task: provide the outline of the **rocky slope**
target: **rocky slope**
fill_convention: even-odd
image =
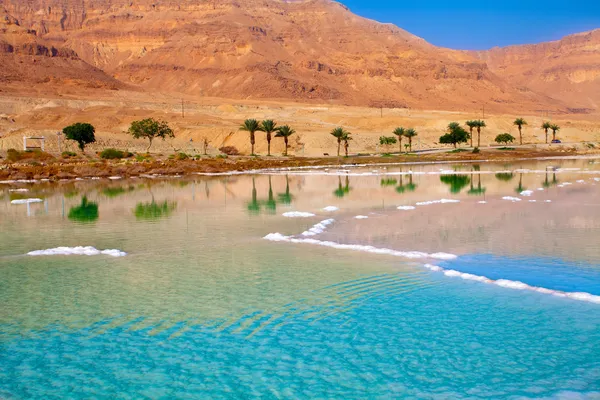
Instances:
[[[486,62],[490,69],[499,76],[517,85],[544,93],[554,98],[562,100],[576,111],[587,112],[599,109],[600,105],[600,29],[592,31],[568,36],[558,41],[533,45],[517,46],[502,48],[495,48],[488,51],[475,53],[482,61]]]
[[[576,94],[567,98],[557,94],[555,84],[547,78],[522,79],[522,72],[510,63],[517,57],[522,64],[538,65],[528,47],[518,56],[502,55],[502,50],[493,50],[487,53],[473,53],[438,48],[392,25],[382,24],[356,16],[339,3],[329,0],[126,0],[1,0],[8,13],[24,27],[35,31],[37,36],[56,46],[72,49],[83,60],[124,82],[154,91],[181,92],[203,96],[254,99],[276,99],[357,105],[455,110],[478,110],[485,104],[486,109],[499,112],[548,109],[557,110],[592,107],[599,95],[590,90],[585,107]],[[564,76],[565,68],[554,71],[561,83],[561,93],[571,90],[572,79]],[[594,77],[593,60],[599,58],[597,50],[586,57],[586,77]],[[566,59],[562,65],[572,66],[568,52],[564,52]],[[581,76],[580,70],[574,67],[569,71],[576,76]]]
[[[13,84],[19,86],[25,91],[29,91],[37,86],[66,85],[77,87],[82,85],[88,88],[105,88],[116,89],[124,85],[97,68],[90,65],[80,59],[72,49],[65,47],[56,47],[45,40],[37,36],[34,30],[20,26],[18,20],[0,8],[0,64],[2,68],[0,75],[0,80],[6,88]]]

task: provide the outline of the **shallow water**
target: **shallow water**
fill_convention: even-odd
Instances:
[[[74,398],[600,398],[600,251],[597,244],[600,225],[600,163],[595,160],[538,161],[507,165],[478,163],[300,169],[248,175],[184,178],[0,184],[0,398]]]

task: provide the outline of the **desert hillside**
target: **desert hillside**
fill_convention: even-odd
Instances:
[[[514,46],[503,48],[495,48],[488,51],[475,53],[497,75],[516,85],[530,89],[564,101],[575,112],[593,112],[598,110],[600,105],[600,29],[592,31],[568,36],[558,41],[533,45],[519,46]]]
[[[135,85],[149,91],[181,92],[197,96],[248,99],[278,99],[317,103],[426,109],[475,110],[484,107],[499,112],[548,109],[558,111],[581,108],[581,102],[565,99],[543,85],[529,85],[498,67],[498,61],[489,63],[484,55],[438,48],[395,26],[361,18],[339,3],[329,0],[284,1],[278,0],[183,0],[140,0],[135,2],[120,0],[1,0],[9,16],[50,43],[73,50],[83,60],[127,84]]]

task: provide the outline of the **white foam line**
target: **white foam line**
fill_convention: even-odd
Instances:
[[[43,202],[43,200],[38,198],[29,198],[27,199],[23,199],[13,200],[12,199],[11,204],[16,205],[34,203],[38,203]]]
[[[290,236],[286,236],[279,233],[270,233],[264,237],[264,239],[277,242],[285,242],[299,244],[309,244],[327,247],[342,250],[349,250],[365,252],[375,254],[380,254],[413,259],[432,259],[451,260],[457,258],[457,256],[453,254],[443,253],[439,252],[430,254],[416,251],[399,251],[383,248],[377,248],[373,246],[363,245],[341,244],[329,241],[322,241],[314,239],[301,238],[297,238]]]
[[[19,188],[21,189],[9,189],[9,192],[18,192],[20,193],[29,192],[29,189],[23,188]]]
[[[435,272],[440,272],[449,277],[458,277],[465,280],[469,280],[489,284],[493,284],[504,288],[508,288],[516,290],[525,290],[532,291],[544,294],[549,294],[558,297],[569,298],[574,300],[583,301],[600,304],[600,296],[584,292],[566,292],[528,285],[522,282],[503,279],[493,280],[486,277],[472,274],[464,273],[454,270],[448,270],[435,265],[427,264],[423,267]]]
[[[515,197],[510,196],[506,196],[501,199],[506,200],[514,202],[518,202],[522,201],[522,199]]]
[[[333,219],[328,219],[326,220],[319,222],[321,223],[316,224],[308,230],[302,233],[301,235],[304,236],[314,236],[322,233],[326,230],[327,226],[331,225],[335,220]]]
[[[76,247],[60,247],[42,250],[39,250],[28,252],[27,255],[32,256],[43,256],[66,255],[84,255],[89,256],[102,255],[106,255],[114,257],[122,257],[128,254],[120,250],[115,249],[99,250],[91,246],[78,246]]]
[[[362,215],[358,215],[354,217],[356,218],[354,219],[364,220],[362,219],[367,219],[370,217]]]
[[[437,200],[421,202],[416,203],[417,206],[421,206],[437,204],[457,203],[461,202],[459,200],[449,199],[440,199],[442,200]]]
[[[534,192],[531,190],[525,190],[520,193],[521,196],[527,197],[531,196]]]
[[[340,210],[339,209],[339,208],[335,206],[327,206],[322,209],[322,211],[328,212],[332,212]]]
[[[289,218],[306,218],[313,217],[316,215],[315,214],[307,212],[303,212],[293,211],[291,212],[287,212],[282,214],[282,216]]]
[[[402,210],[407,211],[414,210],[417,208],[413,206],[398,206],[397,208],[398,210]]]

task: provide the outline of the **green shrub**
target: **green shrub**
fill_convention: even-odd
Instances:
[[[220,154],[215,157],[218,159],[226,159],[229,157],[225,154]]]
[[[506,144],[514,142],[515,138],[511,135],[508,133],[502,133],[504,134],[499,134],[495,139],[495,141],[499,144]]]
[[[55,158],[50,154],[45,152],[38,149],[33,150],[29,150],[21,152],[14,149],[7,149],[7,160],[10,162],[14,162],[26,160],[29,162],[34,161],[42,161],[49,160]]]
[[[61,153],[61,156],[64,158],[76,157],[78,155],[74,152],[69,151],[65,151]]]
[[[186,153],[185,153],[180,152],[175,155],[175,159],[181,161],[186,160],[190,158]]]
[[[104,150],[100,153],[100,157],[103,159],[120,159],[127,158],[133,156],[133,154],[129,152],[127,152],[121,151],[113,148],[109,148]]]

